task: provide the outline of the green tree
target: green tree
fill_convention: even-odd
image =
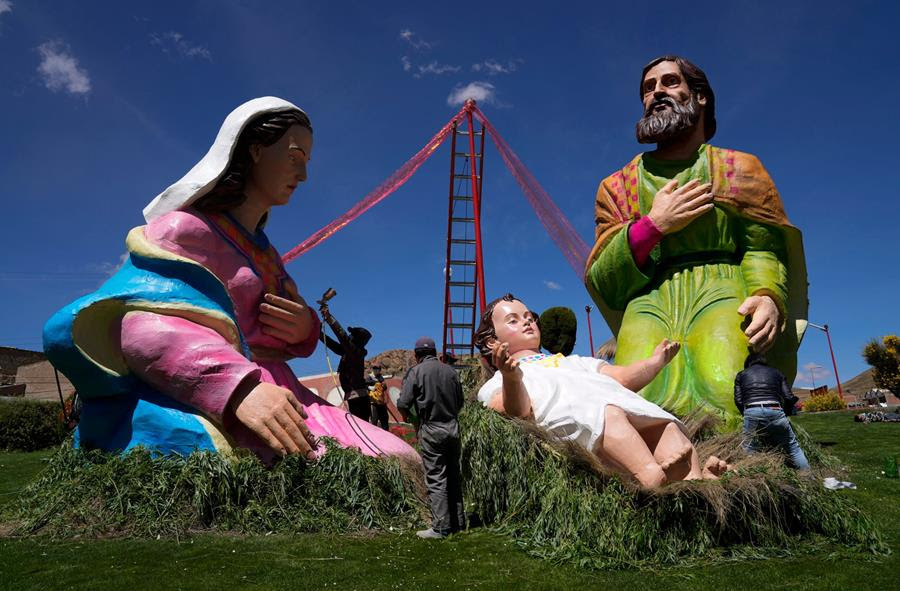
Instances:
[[[539,320],[541,332],[541,347],[552,354],[561,353],[568,356],[574,350],[577,328],[577,320],[573,311],[566,307],[551,307],[544,311],[540,316]]]
[[[883,337],[881,344],[875,338],[863,348],[863,356],[867,363],[873,367],[873,378],[876,385],[890,391],[894,394],[900,396],[900,338],[896,335],[888,335]]]

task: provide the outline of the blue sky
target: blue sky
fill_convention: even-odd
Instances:
[[[41,325],[56,309],[96,287],[120,262],[127,230],[142,223],[141,208],[204,155],[226,113],[248,98],[277,94],[305,108],[312,118],[316,139],[308,182],[297,190],[290,205],[273,211],[267,233],[283,253],[358,201],[412,155],[459,108],[448,100],[455,90],[476,82],[485,90],[481,108],[588,242],[592,236],[592,201],[598,182],[641,150],[632,130],[640,109],[637,91],[641,66],[659,54],[686,55],[706,70],[717,96],[718,132],[712,143],[757,154],[774,179],[793,223],[804,232],[810,279],[810,320],[830,325],[841,377],[846,380],[866,368],[859,351],[868,339],[900,330],[896,236],[900,210],[895,182],[900,124],[894,103],[900,92],[897,4],[881,2],[631,3],[479,3],[471,16],[463,3],[422,8],[422,2],[43,2],[0,0],[0,100],[3,231],[0,235],[0,345],[39,349]],[[314,301],[330,285],[339,291],[331,309],[344,324],[368,326],[374,334],[370,352],[409,346],[423,333],[440,340],[447,197],[448,143],[403,188],[329,240],[288,266],[306,298]],[[584,306],[590,302],[584,287],[545,233],[492,146],[485,159],[484,236],[488,299],[512,290],[537,311],[556,304],[572,307],[579,315],[578,353],[589,352]],[[799,351],[800,366],[813,365],[816,384],[834,380],[824,334],[811,330]],[[323,372],[326,362],[320,349],[311,359],[292,362],[299,373]],[[604,342],[610,332],[594,312],[594,343]],[[810,371],[801,371],[796,385],[809,387]]]

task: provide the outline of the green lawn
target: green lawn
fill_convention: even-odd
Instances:
[[[226,589],[394,589],[590,589],[602,587],[644,590],[681,588],[718,589],[896,589],[900,544],[900,480],[881,477],[885,455],[900,455],[900,424],[854,424],[851,413],[827,413],[798,417],[796,421],[850,467],[848,473],[834,475],[857,484],[859,489],[834,492],[852,497],[873,516],[894,553],[881,559],[825,549],[798,557],[667,568],[654,571],[585,571],[574,567],[554,565],[531,557],[503,537],[484,530],[465,533],[442,542],[419,541],[412,533],[335,537],[316,535],[251,537],[201,535],[185,540],[108,539],[54,541],[40,538],[22,539],[0,538],[0,589]],[[0,507],[9,502],[40,469],[49,452],[0,453]]]

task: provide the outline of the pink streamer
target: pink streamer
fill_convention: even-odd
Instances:
[[[482,122],[499,152],[505,164],[519,185],[536,214],[550,236],[579,277],[583,277],[585,263],[589,253],[589,247],[580,237],[566,217],[477,106],[467,103],[423,148],[388,178],[349,210],[321,229],[284,255],[282,260],[289,262],[328,238],[402,186],[437,149],[451,132],[454,124],[460,121],[468,109]]]
[[[583,278],[585,264],[590,251],[589,247],[580,237],[564,214],[508,145],[477,106],[473,106],[473,114],[481,120],[509,170],[519,185],[536,214],[550,236],[574,270],[579,278]]]
[[[459,121],[465,114],[467,106],[464,106],[423,148],[382,183],[349,210],[318,231],[288,252],[282,257],[285,263],[289,262],[317,245],[328,238],[395,191],[406,182],[437,149],[451,132],[453,125]]]

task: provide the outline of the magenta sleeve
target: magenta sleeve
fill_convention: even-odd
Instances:
[[[123,317],[121,331],[121,347],[127,366],[137,377],[175,399],[196,409],[219,424],[223,423],[230,398],[245,380],[260,381],[261,369],[242,355],[216,331],[179,317],[162,315],[149,312],[129,312]]]
[[[643,216],[640,220],[630,225],[628,231],[628,243],[634,260],[638,267],[643,267],[647,261],[652,250],[660,241],[664,237],[662,233],[648,216]]]

